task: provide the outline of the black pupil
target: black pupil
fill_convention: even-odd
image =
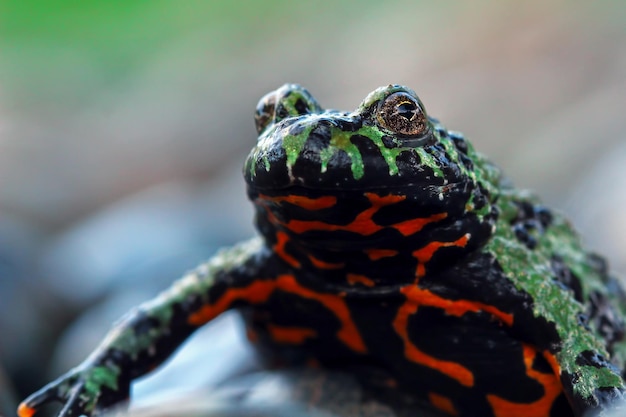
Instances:
[[[415,115],[417,111],[417,107],[415,103],[409,102],[401,102],[397,107],[397,113],[408,120],[412,120],[412,119]]]

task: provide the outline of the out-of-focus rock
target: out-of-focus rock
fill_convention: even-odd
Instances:
[[[44,235],[39,230],[16,217],[0,212],[0,363],[4,363],[9,374],[16,375],[15,384],[22,385],[26,383],[26,375],[44,363],[47,358],[44,342],[49,335],[46,330],[46,322],[42,320],[48,310],[49,304],[46,298],[44,285],[38,282],[34,265],[39,254],[40,244]]]
[[[0,363],[0,416],[5,415],[7,416],[12,415],[15,413],[17,402],[14,389],[12,386],[7,374],[3,368],[1,361]]]
[[[218,248],[226,244],[231,244],[252,235],[252,207],[246,200],[243,181],[237,164],[237,170],[229,170],[208,185],[199,185],[188,182],[173,182],[159,185],[112,204],[73,227],[51,244],[43,262],[46,279],[60,298],[77,303],[91,302],[109,292],[126,290],[134,286],[162,289],[200,262],[206,259]]]
[[[131,408],[128,417],[197,416],[252,416],[337,417],[442,417],[440,413],[427,409],[423,405],[390,398],[381,399],[372,391],[363,388],[353,375],[338,371],[310,369],[292,369],[254,372],[234,378],[212,390],[196,391],[182,397],[159,398]]]

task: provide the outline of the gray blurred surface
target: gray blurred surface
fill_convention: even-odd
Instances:
[[[287,370],[261,371],[232,379],[211,391],[196,391],[184,396],[154,399],[148,405],[132,407],[129,416],[138,417],[177,415],[177,416],[253,416],[337,417],[444,417],[441,413],[425,409],[419,405],[402,403],[398,401],[385,401],[378,399],[364,389],[352,375],[335,371],[303,369]]]
[[[10,380],[3,367],[0,361],[0,415],[6,415],[8,416],[13,414],[15,409],[15,405],[17,401],[15,392]]]

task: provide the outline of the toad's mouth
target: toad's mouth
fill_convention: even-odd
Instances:
[[[325,164],[317,155],[310,153],[304,154],[291,163],[283,156],[269,155],[269,162],[248,160],[244,169],[244,175],[250,189],[254,189],[260,192],[282,192],[286,193],[298,188],[331,192],[345,190],[354,192],[363,191],[377,191],[392,190],[400,192],[406,190],[433,187],[444,188],[472,181],[463,172],[461,165],[449,160],[437,161],[436,157],[429,154],[428,149],[418,148],[422,155],[417,154],[418,150],[414,148],[393,156],[393,166],[389,159],[380,154],[361,155],[357,164],[354,158],[343,152],[339,152]],[[429,158],[430,165],[423,164],[420,160]]]
[[[305,216],[310,218],[322,220],[330,210],[340,209],[340,213],[335,213],[336,218],[342,218],[353,214],[362,207],[376,207],[392,203],[402,203],[407,215],[412,217],[421,213],[445,209],[448,210],[458,204],[462,204],[467,201],[471,192],[476,188],[476,183],[467,177],[461,181],[439,185],[416,183],[389,185],[376,185],[354,184],[350,187],[333,187],[297,185],[281,188],[260,188],[255,185],[248,185],[248,197],[257,205],[262,206],[273,213],[278,218],[287,218]]]
[[[440,200],[444,200],[450,189],[456,189],[468,186],[472,186],[475,182],[468,178],[459,179],[453,182],[445,180],[438,184],[433,184],[432,178],[427,177],[423,179],[417,179],[403,183],[394,182],[390,184],[379,183],[338,183],[330,184],[320,183],[316,180],[308,181],[305,179],[297,179],[292,183],[279,186],[259,186],[259,184],[248,184],[249,195],[257,194],[278,195],[300,195],[304,194],[319,195],[352,194],[355,196],[370,192],[380,194],[402,194],[425,193],[424,195],[435,195]]]

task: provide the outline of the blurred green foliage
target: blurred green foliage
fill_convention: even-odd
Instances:
[[[249,2],[245,6],[240,2],[188,0],[184,1],[161,0],[59,1],[42,1],[6,1],[0,14],[0,39],[3,59],[0,68],[4,80],[10,82],[2,88],[22,98],[31,94],[39,97],[51,95],[60,99],[67,87],[54,85],[55,81],[83,83],[85,93],[116,82],[134,74],[150,63],[153,56],[172,43],[198,34],[214,54],[227,52],[219,48],[232,48],[233,44],[245,45],[246,41],[254,36],[255,17],[266,13],[278,13],[289,7],[287,1]]]
[[[0,76],[3,81],[0,88],[32,106],[35,98],[64,99],[68,91],[80,91],[86,95],[139,73],[168,47],[182,40],[199,42],[218,66],[220,58],[245,53],[261,42],[270,42],[297,30],[301,22],[324,15],[323,23],[327,25],[347,18],[355,12],[353,1],[315,2],[291,2],[283,0],[234,2],[230,1],[186,0],[133,0],[92,0],[88,1],[69,0],[7,1],[0,6]],[[377,4],[372,1],[358,2],[360,11],[367,4]],[[77,88],[68,88],[59,83],[77,83]]]

